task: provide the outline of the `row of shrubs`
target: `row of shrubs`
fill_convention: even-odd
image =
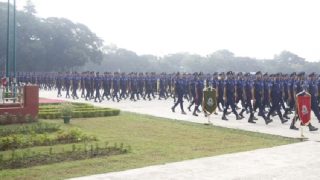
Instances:
[[[29,147],[40,146],[45,146],[58,144],[62,144],[75,143],[82,142],[97,141],[97,137],[95,136],[91,136],[87,135],[80,130],[80,129],[75,128],[68,131],[66,131],[60,130],[57,135],[55,135],[41,134],[32,133],[27,135],[18,134],[10,135],[5,137],[1,137],[0,140],[0,151],[4,151],[12,149],[20,149]]]
[[[60,104],[56,103],[54,104],[40,104],[39,109],[41,111],[43,110],[58,109],[60,108]],[[72,105],[75,109],[82,108],[94,108],[94,106],[90,104],[80,103],[71,103]]]
[[[72,149],[68,151],[64,151],[55,153],[53,147],[52,147],[46,152],[31,151],[30,149],[26,150],[22,152],[17,152],[13,150],[10,157],[6,159],[0,153],[0,170],[7,169],[13,169],[30,167],[38,165],[42,165],[62,162],[78,160],[93,158],[104,156],[109,156],[123,154],[127,153],[131,151],[131,147],[129,146],[123,147],[125,146],[121,143],[119,147],[116,143],[114,146],[108,146],[108,143],[106,143],[105,147],[101,147],[97,144],[94,146],[93,144],[89,145],[85,144],[83,145],[72,145]]]
[[[41,104],[40,102],[40,106],[42,107],[51,106],[59,106],[60,103],[47,103]],[[72,105],[77,106],[93,106],[93,105],[85,103],[80,103],[74,102],[76,103],[71,103]]]
[[[16,134],[26,134],[39,133],[39,134],[55,132],[59,130],[60,130],[60,125],[51,123],[38,122],[40,123],[29,124],[31,125],[25,125],[10,127],[1,128],[0,131],[0,137],[9,136],[7,135]]]
[[[79,111],[75,110],[72,114],[72,118],[83,118],[96,117],[115,116],[119,115],[120,114],[120,110],[116,109],[108,109],[98,108],[96,109],[92,109],[85,111]],[[58,111],[46,111],[42,112],[40,111],[38,115],[39,118],[42,119],[56,119],[61,118],[61,113]]]
[[[7,113],[3,113],[5,114],[0,115],[0,125],[18,124],[22,124],[29,123],[38,122],[38,119],[35,117],[33,117],[30,115],[29,114],[25,115],[20,114],[16,115],[11,114]]]

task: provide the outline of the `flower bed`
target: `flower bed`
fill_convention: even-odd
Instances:
[[[106,143],[105,147],[99,147],[98,143],[95,146],[91,144],[89,147],[87,144],[81,145],[72,145],[72,149],[68,151],[58,152],[60,153],[55,153],[52,146],[47,152],[37,152],[29,150],[26,150],[22,152],[18,152],[12,151],[11,155],[9,159],[4,159],[3,155],[0,155],[0,170],[5,169],[13,169],[30,167],[38,165],[50,164],[55,163],[68,161],[79,160],[104,156],[107,156],[123,154],[130,152],[131,148],[130,146],[124,147],[122,143],[118,147],[116,143],[114,146],[110,146]]]
[[[39,122],[41,123],[36,123],[28,125],[23,125],[16,127],[9,127],[1,128],[0,131],[0,137],[8,136],[12,134],[24,134],[39,133],[39,134],[55,132],[59,130],[60,130],[60,125],[48,123]]]
[[[0,151],[3,151],[15,149],[20,149],[29,147],[40,146],[45,146],[59,144],[77,143],[80,142],[97,141],[97,138],[94,136],[89,136],[83,133],[80,129],[74,128],[72,130],[66,131],[61,130],[55,135],[50,135],[46,133],[44,134],[37,134],[34,132],[31,133],[26,135],[22,134],[16,134],[3,137],[0,138]]]
[[[15,115],[7,113],[5,113],[0,115],[0,125],[18,124],[22,124],[29,123],[38,122],[38,119],[36,118],[34,118],[30,115],[24,115],[26,116],[20,115]]]

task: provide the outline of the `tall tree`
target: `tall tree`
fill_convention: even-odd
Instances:
[[[48,71],[69,70],[83,65],[88,62],[101,63],[103,56],[103,41],[86,26],[82,24],[77,24],[65,18],[49,18],[45,19],[37,17],[35,14],[36,12],[34,6],[30,1],[26,6],[24,10],[17,12],[17,36],[16,40],[17,44],[17,71]],[[7,3],[0,3],[0,24],[4,25],[0,27],[0,64],[3,63],[6,56],[6,21]]]
[[[37,13],[36,8],[34,4],[31,0],[27,0],[26,4],[23,8],[23,11],[28,14],[35,15]]]

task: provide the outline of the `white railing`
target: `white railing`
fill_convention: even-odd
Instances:
[[[24,99],[23,86],[10,86],[8,87],[1,87],[0,90],[0,102],[4,104],[21,104],[22,106]]]

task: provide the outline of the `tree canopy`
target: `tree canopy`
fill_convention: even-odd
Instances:
[[[100,63],[103,57],[103,41],[86,26],[82,24],[76,23],[64,18],[41,18],[37,17],[35,7],[29,0],[27,4],[22,11],[17,11],[17,31],[16,44],[17,70],[20,71],[53,71],[68,70],[73,68],[80,67],[89,62]],[[0,24],[3,24],[0,28],[0,39],[1,43],[0,48],[0,55],[1,64],[2,68],[6,57],[6,45],[7,3],[0,3]]]
[[[283,51],[275,55],[273,59],[257,59],[249,57],[240,57],[226,49],[216,51],[206,56],[184,52],[180,53],[170,54],[160,57],[152,55],[139,55],[132,51],[114,46],[115,45],[104,46],[103,41],[84,24],[76,23],[64,18],[42,18],[38,17],[36,9],[32,1],[28,0],[26,5],[22,10],[17,12],[17,71],[38,71],[42,72],[51,71],[89,70],[98,71],[144,72],[148,71],[157,72],[174,72],[178,71],[191,72],[199,71],[206,72],[236,71],[251,72],[259,71],[270,72],[281,72],[304,71],[308,72],[319,71],[320,67],[320,62],[309,62],[298,55],[288,51]],[[4,70],[6,55],[6,38],[7,4],[0,1],[0,71]]]

